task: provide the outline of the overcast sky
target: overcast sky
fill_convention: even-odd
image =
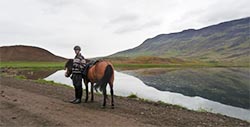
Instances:
[[[159,34],[177,32],[192,28],[196,29],[226,21],[250,16],[250,0],[0,0],[0,46],[11,45],[29,45],[41,47],[46,49],[57,55],[63,56],[69,58],[74,56],[73,47],[78,44],[83,49],[82,54],[86,57],[93,57],[109,55],[119,51],[135,47],[142,43],[146,38],[151,38]]]

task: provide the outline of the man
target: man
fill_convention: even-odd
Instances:
[[[83,73],[85,70],[86,62],[85,58],[81,55],[80,50],[81,52],[81,48],[79,46],[75,46],[74,49],[76,55],[73,61],[72,75],[71,79],[72,78],[73,83],[75,90],[75,99],[70,101],[70,102],[74,104],[78,104],[81,103],[82,93],[82,83]]]

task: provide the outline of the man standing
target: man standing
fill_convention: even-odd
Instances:
[[[75,99],[70,101],[70,102],[74,104],[78,104],[81,103],[82,93],[82,84],[83,72],[85,68],[86,64],[86,62],[85,58],[81,55],[80,50],[81,52],[81,48],[79,46],[75,46],[74,49],[76,55],[73,61],[72,75],[71,79],[72,78],[75,91]]]

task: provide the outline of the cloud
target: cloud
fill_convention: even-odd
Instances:
[[[66,5],[72,4],[75,3],[71,0],[37,0],[40,1],[42,3],[48,4],[54,7],[56,7],[61,6],[59,7]]]
[[[250,5],[250,1],[244,0],[234,1],[236,0],[221,1],[211,0],[211,2],[206,1],[206,2],[198,4],[193,6],[193,8],[185,11],[184,10],[182,14],[179,14],[179,17],[175,19],[170,23],[175,25],[172,26],[180,30],[181,31],[184,29],[188,29],[193,28],[197,29],[211,25],[217,24],[218,23],[232,20],[246,17],[250,16],[250,11],[248,8],[249,3]]]
[[[0,5],[0,46],[14,44],[25,44],[42,47],[50,50],[55,54],[67,57],[73,57],[72,47],[77,44],[82,46],[84,54],[88,57],[104,56],[119,51],[137,46],[147,39],[162,33],[168,33],[180,31],[191,28],[199,28],[225,21],[250,16],[250,11],[248,6],[250,2],[249,0],[201,0],[159,0],[155,1],[151,0],[104,0],[100,1],[86,0],[1,0]]]
[[[122,23],[133,22],[139,19],[139,16],[135,14],[124,14],[126,15],[122,15],[110,20],[109,23],[110,24],[118,24]]]
[[[241,18],[250,16],[250,11],[248,8],[249,5],[250,5],[250,1],[249,4],[246,4],[243,2],[245,0],[239,0],[239,2],[236,2],[232,0],[228,0],[225,4],[224,2],[215,3],[209,7],[207,8],[212,10],[214,11],[210,11],[204,10],[204,14],[200,16],[198,20],[203,23],[210,24],[217,22],[222,22],[226,20],[229,20]]]
[[[124,25],[121,26],[114,31],[114,33],[118,34],[122,34],[138,31],[140,31],[154,27],[156,27],[160,25],[161,25],[162,21],[158,20],[153,20],[143,23],[137,22],[131,23]]]

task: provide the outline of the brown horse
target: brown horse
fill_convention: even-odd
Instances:
[[[101,90],[103,94],[103,105],[101,106],[105,107],[106,105],[106,100],[107,96],[106,87],[108,83],[110,87],[111,101],[111,105],[113,109],[114,107],[114,99],[113,97],[114,93],[113,89],[114,75],[114,69],[113,65],[109,62],[103,60],[97,62],[92,66],[88,69],[87,76],[88,77],[84,78],[84,82],[86,89],[86,95],[85,102],[89,101],[88,100],[88,84],[90,81],[91,85],[91,101],[95,100],[94,99],[93,92],[93,87],[95,87],[95,89],[100,88],[100,92]],[[66,73],[65,71],[65,76],[69,78],[72,73],[73,61],[72,59],[69,59],[65,65]],[[94,86],[95,82],[97,84]]]

